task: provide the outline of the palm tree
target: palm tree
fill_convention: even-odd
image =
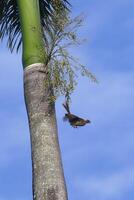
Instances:
[[[69,4],[67,0],[0,0],[0,39],[7,37],[8,48],[12,51],[16,48],[17,52],[22,42],[22,60],[24,71],[24,94],[29,123],[31,142],[32,167],[33,181],[33,200],[67,200],[67,194],[63,171],[58,139],[56,119],[54,102],[49,100],[53,92],[51,82],[49,84],[45,84],[48,79],[48,66],[44,64],[46,63],[46,51],[44,47],[43,36],[42,29],[50,30],[52,27],[53,14],[56,8],[56,4],[62,6],[63,11],[68,9]]]

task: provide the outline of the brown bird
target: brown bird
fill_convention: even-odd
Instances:
[[[63,106],[67,112],[64,117],[64,120],[68,120],[71,126],[74,126],[72,127],[77,128],[79,126],[83,126],[87,124],[87,123],[91,123],[91,121],[89,120],[85,120],[75,115],[71,114],[68,103],[66,102],[67,103],[63,104]]]

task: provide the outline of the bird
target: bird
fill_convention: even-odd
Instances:
[[[70,112],[69,106],[67,102],[66,102],[62,104],[65,109],[67,112],[64,117],[64,119],[63,117],[64,121],[68,120],[71,126],[75,128],[77,128],[77,127],[86,125],[87,123],[91,123],[91,121],[87,119],[87,120],[81,118],[75,115]]]

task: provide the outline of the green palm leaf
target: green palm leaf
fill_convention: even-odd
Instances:
[[[16,50],[18,51],[21,45],[22,39],[20,24],[19,17],[17,2],[17,0],[0,0],[0,37],[1,41],[4,37],[7,37],[7,43],[8,47],[11,51],[12,52],[16,46]],[[41,22],[43,29],[46,29],[47,31],[51,30],[52,26],[53,17],[53,13],[54,13],[56,9],[55,2],[57,1],[53,0],[39,0],[40,6]],[[69,8],[70,4],[69,4],[68,0],[59,0],[60,6],[62,6],[65,10],[69,10]]]

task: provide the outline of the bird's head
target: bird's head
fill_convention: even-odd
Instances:
[[[91,121],[90,120],[86,120],[86,123],[91,123]]]

